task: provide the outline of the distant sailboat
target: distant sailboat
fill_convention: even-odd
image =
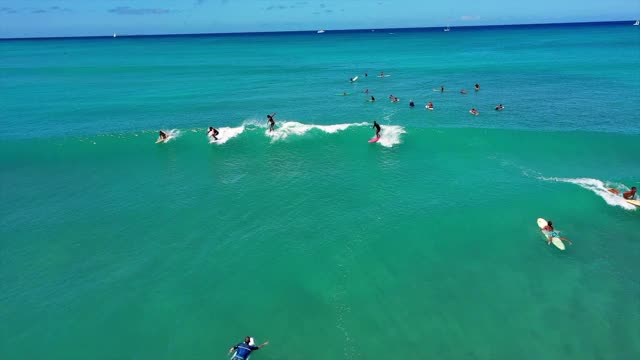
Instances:
[[[632,25],[636,26],[640,26],[640,20],[636,20],[634,24]]]
[[[117,36],[117,34],[115,33],[113,33],[113,38],[116,38]]]
[[[444,32],[449,32],[450,30],[450,28],[448,24],[446,28],[444,28]]]
[[[317,33],[320,34],[324,33],[326,31],[322,29],[320,30],[318,30]]]

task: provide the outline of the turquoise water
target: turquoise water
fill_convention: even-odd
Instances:
[[[601,25],[524,27],[437,31],[248,35],[242,36],[0,41],[0,197],[0,358],[131,359],[226,359],[226,350],[247,335],[272,342],[251,359],[386,359],[399,357],[454,359],[625,359],[640,356],[640,286],[635,268],[640,256],[640,211],[605,190],[609,187],[627,188],[640,182],[640,123],[637,116],[640,99],[640,31],[631,25]],[[535,223],[537,217],[549,218],[573,243],[564,253],[546,244]],[[380,143],[368,144],[373,119],[384,126]],[[221,142],[210,144],[204,133],[207,126],[221,127]],[[155,144],[158,129],[173,130],[176,138],[165,144]],[[276,111],[277,131],[267,133],[265,114]],[[388,101],[389,93],[402,98],[398,104]],[[427,101],[434,101],[435,111],[424,110]],[[472,106],[481,112],[476,118],[467,112]],[[370,104],[365,88],[379,100]],[[492,109],[500,102],[506,106],[500,113]],[[443,84],[451,92],[433,92]],[[386,78],[374,77],[381,71],[392,75]]]

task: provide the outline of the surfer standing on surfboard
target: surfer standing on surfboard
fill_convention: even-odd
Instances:
[[[558,232],[555,232],[552,222],[553,221],[548,221],[546,226],[541,230],[544,230],[549,231],[548,238],[548,243],[549,245],[552,241],[553,236],[554,237],[558,237],[560,240],[569,242],[569,244],[572,244],[570,240],[566,238],[560,236]]]
[[[381,128],[379,124],[378,125],[377,121],[374,121],[372,129],[373,128],[377,129],[376,130],[376,138],[380,138],[380,134]]]
[[[245,360],[248,358],[252,351],[258,350],[270,343],[268,341],[258,346],[250,345],[251,341],[251,337],[247,336],[243,342],[229,349],[229,354],[236,350],[236,353],[231,360]]]
[[[159,139],[162,140],[166,140],[168,136],[164,131],[160,130],[159,133]]]
[[[273,118],[276,114],[275,111],[273,114],[267,115],[268,122],[270,126],[269,128],[269,132],[272,132],[274,130],[275,122]]]
[[[217,136],[219,133],[220,132],[216,129],[212,127],[209,127],[208,136],[213,138],[214,140],[218,140]]]

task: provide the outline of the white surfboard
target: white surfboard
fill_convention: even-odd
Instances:
[[[631,204],[636,205],[634,206],[640,207],[640,200],[635,200],[627,199],[626,201]]]
[[[549,231],[545,230],[542,229],[547,226],[547,222],[546,220],[542,218],[538,218],[537,220],[537,224],[541,231],[544,235],[545,236],[545,240],[548,241],[549,235]],[[557,237],[553,237],[551,242],[552,242],[554,246],[561,250],[565,250],[565,246],[563,242]]]
[[[164,139],[159,138],[156,142],[157,143],[165,143],[169,141],[169,140],[173,138],[173,136],[168,136]]]
[[[383,74],[385,75],[378,75],[376,76],[381,78],[384,77],[389,77],[392,75],[388,74]]]
[[[357,81],[358,80],[358,76],[353,77],[350,81],[353,82]]]

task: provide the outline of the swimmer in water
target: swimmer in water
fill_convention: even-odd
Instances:
[[[409,107],[413,108],[415,105],[413,100],[411,99],[409,103]]]
[[[378,125],[377,121],[374,121],[372,129],[373,128],[377,129],[376,130],[376,138],[380,138],[380,134],[381,128],[379,124]]]
[[[376,101],[374,96],[371,96],[370,100],[371,102],[375,102]]]
[[[480,86],[477,82],[474,87],[475,89],[475,91],[479,91],[480,90]]]
[[[462,94],[467,94],[466,90],[464,89],[463,89],[459,92]]]
[[[275,111],[273,114],[267,115],[268,122],[270,127],[269,128],[269,132],[272,132],[274,130],[275,122],[273,118],[276,114]]]
[[[248,359],[252,352],[260,349],[269,344],[269,341],[265,342],[259,346],[251,345],[251,339],[248,335],[243,342],[230,348],[228,353],[229,355],[234,351],[236,352],[231,360],[244,360]]]
[[[217,136],[219,133],[220,132],[216,129],[212,127],[209,127],[208,136],[213,138],[214,140],[218,140]]]

